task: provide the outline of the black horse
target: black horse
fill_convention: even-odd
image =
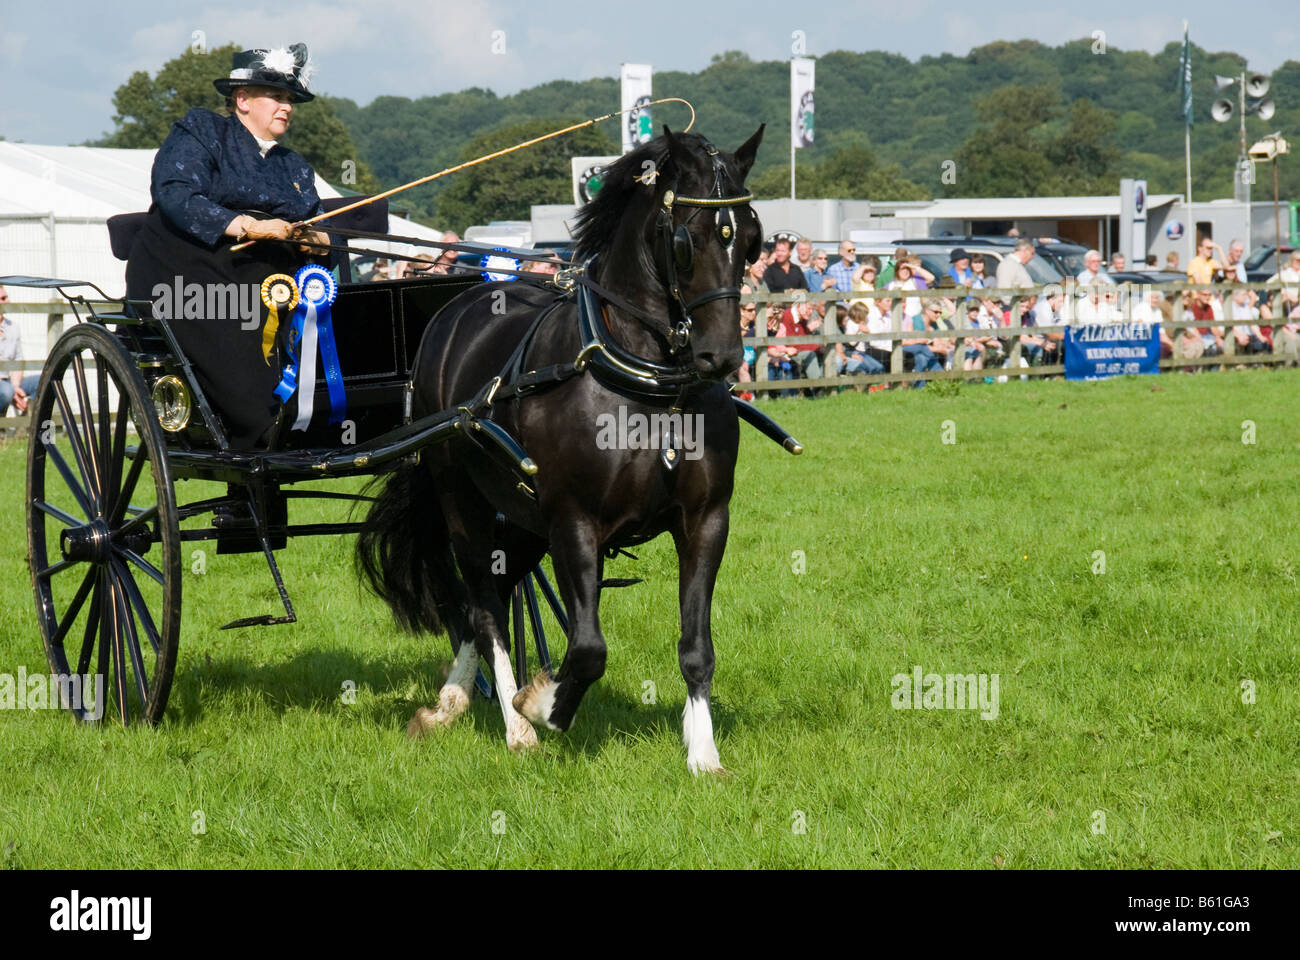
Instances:
[[[357,547],[360,569],[406,630],[449,632],[456,654],[436,709],[420,708],[407,729],[413,737],[453,722],[468,706],[479,657],[491,665],[512,751],[537,744],[532,722],[565,731],[571,724],[584,693],[604,672],[607,651],[597,615],[605,556],[613,550],[671,532],[679,555],[680,665],[688,690],[682,729],[691,771],[723,771],[714,742],[709,704],[714,658],[710,624],[712,593],[727,539],[738,442],[738,413],[723,379],[742,363],[737,289],[744,267],[758,255],[762,228],[743,188],[762,138],[763,126],[733,154],[722,153],[699,135],[666,133],[613,163],[598,194],[578,213],[575,259],[584,266],[557,281],[568,293],[520,282],[483,284],[449,302],[427,326],[413,370],[413,416],[458,408],[484,416],[519,440],[538,469],[528,478],[503,466],[466,420],[465,438],[423,450],[420,463],[386,476]],[[556,676],[542,672],[517,692],[510,665],[506,605],[510,592],[549,550],[569,621],[567,653]]]

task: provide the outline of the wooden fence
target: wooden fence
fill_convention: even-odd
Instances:
[[[964,288],[939,287],[915,291],[894,290],[757,293],[742,295],[741,303],[757,303],[756,329],[766,329],[763,305],[825,301],[829,303],[823,329],[836,329],[837,300],[892,299],[890,331],[866,334],[821,333],[781,338],[764,334],[745,338],[745,345],[756,348],[755,379],[746,389],[761,391],[854,386],[922,380],[961,379],[987,376],[1063,376],[1064,363],[1022,367],[1022,336],[1061,333],[1078,321],[1049,326],[1022,326],[1019,318],[1024,297],[1063,294],[1065,319],[1072,321],[1080,294],[1094,291],[1117,294],[1123,319],[1115,322],[1131,322],[1134,299],[1153,291],[1180,295],[1186,291],[1211,291],[1228,295],[1237,290],[1276,290],[1290,286],[1282,282],[1203,284],[1177,283],[1080,287],[1069,280],[1062,284],[1013,289],[997,288],[969,291]],[[972,297],[1011,300],[1011,324],[995,328],[973,328],[963,325],[951,330],[918,331],[903,328],[903,299],[964,301]],[[1225,331],[1225,353],[1219,356],[1192,358],[1177,356],[1160,360],[1161,369],[1213,366],[1217,367],[1283,363],[1294,358],[1279,354],[1236,355],[1230,329],[1235,323],[1226,316],[1220,325],[1190,320],[1162,321],[1162,328],[1173,331],[1209,325]],[[769,379],[766,349],[769,345],[815,343],[823,348],[823,377],[793,381]],[[889,340],[892,344],[890,370],[881,374],[835,375],[830,360],[836,343],[854,343],[866,340]],[[903,339],[953,339],[952,369],[919,374],[905,370]],[[967,338],[992,336],[1007,342],[1007,366],[974,371],[960,369]],[[6,313],[48,314],[50,343],[59,336],[68,307],[62,303],[12,303],[6,304]],[[0,362],[0,377],[15,369],[37,372],[42,361],[35,357],[19,362]],[[1277,325],[1275,321],[1257,321],[1262,326]],[[14,417],[0,423],[12,428]],[[1175,351],[1183,338],[1174,336]],[[958,310],[958,319],[965,321],[964,311]]]
[[[764,391],[840,387],[926,380],[982,378],[986,376],[1064,376],[1064,362],[1021,367],[1022,335],[1063,334],[1069,327],[1082,325],[1076,318],[1079,299],[1093,292],[1116,295],[1122,318],[1109,323],[1131,323],[1135,297],[1145,301],[1147,293],[1158,291],[1167,296],[1193,290],[1226,293],[1225,311],[1230,314],[1230,295],[1233,291],[1295,289],[1295,285],[1282,282],[1200,284],[1182,283],[1078,286],[1071,280],[1064,283],[1022,288],[992,288],[970,291],[965,288],[939,287],[914,291],[893,290],[754,293],[741,295],[741,303],[757,303],[755,329],[766,330],[765,305],[825,301],[829,303],[822,329],[837,329],[837,300],[891,299],[891,330],[874,333],[821,333],[790,337],[762,335],[744,338],[744,345],[756,348],[754,381],[745,385],[745,390]],[[1011,301],[1010,325],[993,328],[973,328],[965,325],[965,310],[958,308],[956,328],[919,331],[904,327],[903,303],[905,299],[966,301],[972,298]],[[1159,360],[1160,369],[1278,364],[1296,360],[1294,356],[1274,354],[1237,354],[1231,328],[1237,324],[1228,315],[1220,322],[1193,320],[1160,321],[1163,330],[1178,331],[1191,327],[1211,327],[1224,333],[1224,354],[1191,358],[1180,356],[1182,336],[1173,336],[1175,356]],[[816,343],[823,347],[823,377],[794,380],[770,380],[766,347],[771,345]],[[891,340],[892,346],[889,371],[878,374],[834,375],[833,344]],[[950,369],[920,373],[905,370],[903,340],[923,339],[954,340]],[[994,337],[1006,342],[1007,366],[971,371],[961,369],[966,339]],[[1064,295],[1063,324],[1021,326],[1022,303],[1028,296],[1049,296]],[[1252,321],[1255,326],[1275,326],[1287,322],[1283,319]],[[1174,316],[1181,314],[1181,304],[1174,303]]]

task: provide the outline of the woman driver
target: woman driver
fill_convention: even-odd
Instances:
[[[296,224],[322,212],[313,170],[302,156],[277,144],[288,128],[294,104],[314,99],[305,86],[308,69],[306,45],[296,44],[287,49],[243,51],[234,55],[230,76],[213,81],[226,98],[226,117],[198,107],[176,122],[155,157],[151,180],[152,203],[147,220],[135,237],[127,265],[127,297],[155,302],[154,313],[167,319],[205,394],[217,409],[233,448],[254,446],[267,438],[281,405],[274,394],[284,363],[279,351],[288,327],[283,316],[269,358],[262,351],[262,328],[267,315],[258,292],[263,279],[274,273],[292,273],[308,260],[305,247],[277,242],[260,242],[234,254],[229,248],[240,240],[328,240],[327,235]],[[159,284],[172,291],[191,290],[198,283],[206,306],[201,320],[181,308],[190,298],[163,296]],[[238,283],[234,298],[222,293]]]

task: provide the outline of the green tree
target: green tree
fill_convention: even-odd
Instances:
[[[984,120],[961,145],[955,159],[955,181],[948,193],[959,196],[1033,196],[1043,193],[1053,173],[1042,139],[1034,135],[1036,130],[1054,119],[1059,113],[1059,94],[1049,85],[1024,86],[1009,83],[977,101],[976,108]]]
[[[1117,194],[1119,185],[1116,170],[1120,152],[1112,145],[1116,122],[1114,114],[1098,108],[1086,97],[1071,103],[1065,129],[1047,145],[1046,155],[1054,168],[1053,191],[1063,195]]]
[[[605,133],[592,127],[584,128],[456,173],[455,181],[438,196],[436,212],[439,225],[462,231],[470,225],[486,223],[495,219],[529,219],[531,204],[572,202],[572,182],[570,157],[577,155],[613,155],[619,152],[618,145]],[[526,141],[577,121],[557,117],[531,120],[513,124],[473,137],[460,153],[462,162]]]
[[[318,94],[313,101],[296,105],[292,117],[292,124],[284,139],[284,145],[303,155],[318,173],[334,186],[343,190],[369,194],[383,189],[367,164],[361,160],[348,129],[335,112],[330,98]]]
[[[117,129],[99,142],[101,146],[124,148],[158,148],[167,135],[172,123],[193,107],[203,107],[220,113],[224,108],[224,97],[211,85],[214,79],[227,74],[232,56],[240,48],[231,44],[200,53],[191,49],[167,62],[153,78],[145,71],[136,71],[116,90],[113,100],[116,113],[112,119]]]
[[[819,163],[799,163],[796,183],[797,195],[807,198],[832,198],[876,200],[921,200],[930,198],[927,190],[904,177],[898,163],[881,165],[863,137],[851,138]],[[773,199],[789,196],[790,174],[789,164],[770,168],[750,181],[750,188],[758,199]]]
[[[233,44],[199,52],[190,49],[165,64],[153,78],[146,71],[137,71],[114,93],[115,129],[96,145],[123,148],[157,148],[165,139],[173,122],[183,117],[194,106],[224,113],[225,98],[213,86],[212,80],[228,73],[232,55],[241,48]],[[368,193],[379,189],[378,181],[359,155],[348,129],[335,114],[331,99],[318,95],[314,101],[295,106],[285,145],[301,153],[326,180],[345,188]],[[355,168],[344,167],[349,160]]]

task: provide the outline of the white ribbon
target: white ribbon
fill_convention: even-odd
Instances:
[[[291,429],[297,430],[306,430],[312,417],[316,379],[317,327],[316,303],[308,301],[302,338],[299,348],[300,364],[298,380],[298,416]]]

